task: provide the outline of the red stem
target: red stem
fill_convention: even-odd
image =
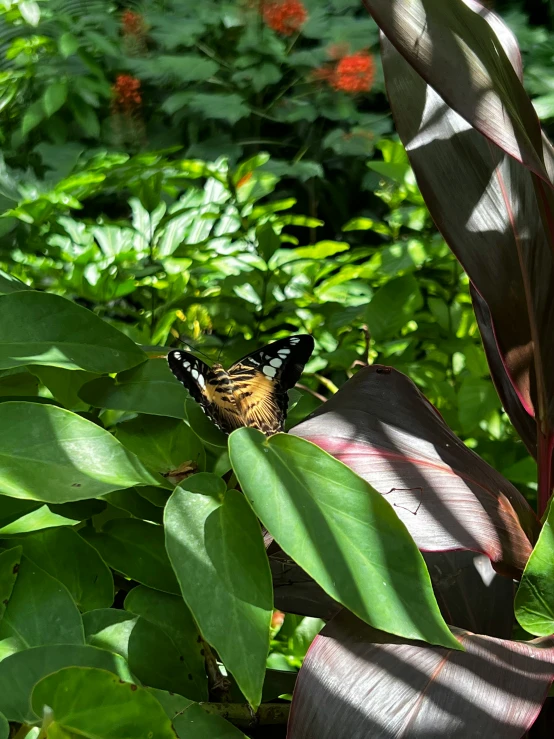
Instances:
[[[538,462],[538,516],[542,517],[547,507],[552,491],[553,482],[552,479],[552,454],[554,447],[554,436],[549,437],[544,435],[537,423],[537,440]]]

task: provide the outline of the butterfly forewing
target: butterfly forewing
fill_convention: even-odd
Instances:
[[[279,340],[241,359],[230,368],[229,375],[233,383],[235,396],[245,425],[257,428],[268,436],[283,430],[287,412],[288,402],[287,391],[296,384],[313,350],[314,342],[312,336],[302,335]]]
[[[182,351],[171,351],[168,355],[169,366],[174,374],[189,391],[192,396],[203,408],[208,416],[227,434],[240,426],[250,426],[258,429],[268,436],[283,430],[288,404],[287,392],[298,380],[313,350],[314,342],[310,335],[298,335],[279,340],[244,357],[233,365],[228,372],[219,366],[210,367],[190,353]]]

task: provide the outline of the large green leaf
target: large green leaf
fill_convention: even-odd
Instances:
[[[192,681],[191,685],[185,693],[196,700],[201,701],[207,700],[207,681],[202,643],[199,637],[199,633],[190,611],[181,597],[168,594],[142,586],[138,586],[132,589],[125,600],[124,606],[127,611],[142,616],[163,629],[172,639],[183,658],[187,674]]]
[[[27,285],[8,273],[0,269],[0,295],[6,295],[14,292],[27,291],[30,289]]]
[[[244,428],[233,432],[230,438],[230,455],[234,470],[245,494],[258,516],[283,549],[332,597],[368,623],[390,633],[455,648],[460,648],[441,617],[424,561],[406,528],[385,498],[347,467],[310,442],[284,434],[278,434],[268,439],[256,430]]]
[[[165,359],[152,359],[134,368],[121,373],[115,378],[106,377],[97,379],[83,385],[79,392],[79,397],[87,403],[95,407],[122,410],[181,419],[185,419],[184,403],[189,396],[184,388],[171,373]]]
[[[33,364],[57,366],[69,369],[80,369],[97,373],[121,372],[146,360],[144,352],[129,338],[88,310],[66,299],[54,294],[28,290],[16,292],[0,297],[0,310],[2,317],[0,328],[0,369]]]
[[[22,723],[33,723],[37,718],[30,707],[30,698],[33,687],[41,678],[66,666],[77,666],[98,667],[113,672],[118,678],[127,682],[133,681],[125,660],[119,655],[96,647],[73,645],[56,645],[35,647],[10,655],[0,662],[0,709],[10,721]]]
[[[126,659],[132,672],[144,685],[177,692],[192,698],[202,699],[203,695],[194,695],[194,679],[189,671],[185,656],[181,654],[175,643],[161,627],[144,618],[118,609],[107,608],[90,611],[83,616],[86,642],[91,645],[117,653]]]
[[[177,468],[185,462],[193,462],[201,471],[205,466],[205,455],[204,448],[198,437],[186,423],[178,419],[143,415],[117,425],[116,435],[118,439],[152,469],[163,473]]]
[[[38,502],[13,498],[5,496],[0,496],[0,536],[8,536],[21,534],[54,526],[73,525],[80,522],[81,518],[71,518],[52,511],[49,507]]]
[[[121,739],[126,736],[135,739],[176,739],[170,721],[158,701],[145,689],[122,681],[110,672],[96,668],[80,667],[66,667],[40,680],[32,691],[32,708],[41,716],[45,706],[49,706],[49,717],[61,731],[55,735],[57,739],[74,735],[88,739]]]
[[[166,547],[181,588],[182,593],[205,639],[214,646],[226,667],[234,676],[242,692],[254,707],[260,703],[269,643],[269,631],[273,605],[271,576],[259,524],[243,496],[235,490],[226,490],[225,482],[213,474],[201,473],[186,480],[174,491],[165,509]],[[218,603],[218,609],[213,609],[213,603]]]
[[[158,480],[143,466],[141,462],[107,431],[95,424],[69,411],[54,406],[15,401],[0,404],[0,490],[6,495],[54,503],[61,503],[96,497],[114,490],[139,484],[158,485]]]
[[[539,636],[549,636],[554,633],[554,506],[551,501],[548,513],[537,542],[524,570],[515,599],[515,614],[519,623],[527,632]]]
[[[179,739],[188,739],[193,736],[196,739],[246,739],[246,737],[240,730],[218,715],[207,713],[198,703],[190,706],[174,718],[173,723],[176,732]]]
[[[31,366],[30,371],[39,378],[41,383],[50,390],[54,398],[67,408],[71,410],[85,410],[90,406],[78,397],[78,393],[81,387],[86,383],[98,378],[98,374],[77,370],[70,370],[58,367],[44,366]]]
[[[84,635],[80,614],[68,590],[63,584],[36,565],[23,555],[17,574],[16,580],[0,626],[0,650],[7,654],[35,646],[59,644],[84,644]]]
[[[144,585],[167,593],[180,594],[179,586],[165,550],[163,527],[135,519],[116,519],[107,522],[100,533],[88,528],[81,529],[79,533],[98,551],[106,563],[115,570]]]
[[[65,585],[71,594],[77,606],[83,611],[110,606],[113,602],[114,588],[112,574],[95,549],[90,545],[71,528],[63,527],[38,531],[27,536],[12,540],[14,544],[21,545],[24,554],[37,565]]]

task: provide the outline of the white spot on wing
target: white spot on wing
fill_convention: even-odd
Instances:
[[[263,373],[267,376],[273,379],[275,377],[276,373],[276,369],[273,367],[267,365],[263,367]]]
[[[203,388],[204,388],[206,383],[204,377],[201,373],[198,377],[197,381],[199,386]]]
[[[290,350],[287,348],[283,348],[278,351],[278,355],[282,357],[283,358],[290,354]]]
[[[290,338],[290,343],[293,344],[297,344],[300,340],[300,338],[298,337],[294,337]]]
[[[192,369],[191,372],[191,376],[192,374],[193,379],[197,380],[199,376],[199,374],[197,370],[196,369]]]
[[[282,364],[282,360],[280,358],[276,357],[271,360],[269,364],[273,367],[278,369]]]

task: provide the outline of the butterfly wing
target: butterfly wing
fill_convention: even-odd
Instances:
[[[224,432],[228,433],[244,424],[241,420],[239,410],[234,399],[229,383],[224,382],[226,373],[222,372],[222,378],[206,364],[190,353],[179,350],[171,350],[167,357],[169,366],[174,375],[185,387],[210,419]]]
[[[314,347],[314,339],[308,335],[298,335],[281,339],[246,356],[233,365],[228,373],[232,381],[234,394],[244,425],[257,428],[268,436],[283,430],[288,406],[287,391],[297,383]]]

